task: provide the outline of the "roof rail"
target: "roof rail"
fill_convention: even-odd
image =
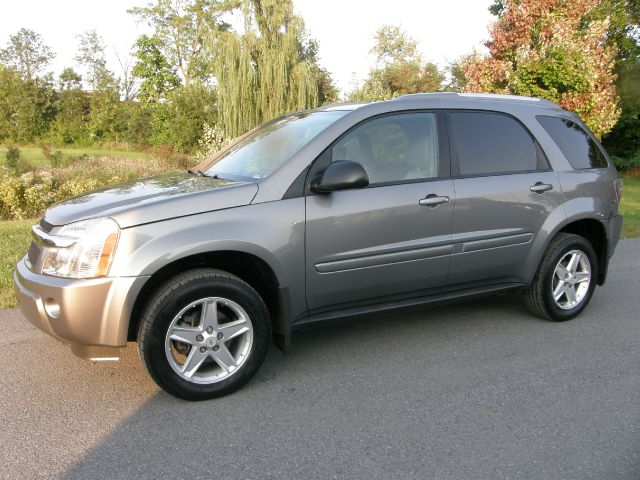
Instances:
[[[413,98],[418,99],[431,98],[435,99],[440,98],[472,98],[479,99],[527,102],[538,103],[559,108],[556,104],[548,100],[542,98],[522,96],[507,94],[481,93],[468,93],[446,92],[433,92],[431,93],[425,93],[407,94],[395,98],[392,100],[405,99],[409,99]]]

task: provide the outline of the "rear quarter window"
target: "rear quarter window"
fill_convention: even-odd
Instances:
[[[608,165],[606,158],[600,148],[590,135],[578,124],[570,120],[562,118],[550,116],[536,116],[537,120],[556,143],[574,169],[606,168]]]

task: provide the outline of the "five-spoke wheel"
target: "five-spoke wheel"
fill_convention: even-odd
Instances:
[[[538,315],[551,320],[562,321],[572,319],[585,308],[591,297],[595,287],[597,275],[597,258],[591,243],[583,237],[574,234],[562,233],[556,236],[549,246],[542,261],[532,284],[524,293],[525,304],[529,310]]]
[[[171,279],[155,292],[147,305],[139,330],[139,344],[142,360],[152,378],[166,391],[181,398],[196,400],[212,398],[230,393],[246,383],[257,370],[263,361],[270,342],[270,323],[268,311],[261,297],[252,287],[239,278],[229,273],[210,269],[199,269],[183,273]]]
[[[217,297],[209,297],[191,302],[175,316],[168,329],[165,342],[165,350],[169,363],[176,373],[187,380],[198,383],[211,383],[223,380],[238,370],[249,356],[253,340],[253,328],[249,316],[241,306],[229,299]]]

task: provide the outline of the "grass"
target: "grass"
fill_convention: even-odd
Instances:
[[[13,289],[13,271],[18,260],[26,251],[30,242],[30,228],[37,221],[33,220],[11,220],[7,221],[0,221],[0,308],[5,308],[12,307],[16,305]]]
[[[16,306],[13,290],[12,276],[16,262],[24,253],[28,247],[30,240],[30,228],[37,220],[11,220],[7,221],[0,221],[0,309]],[[624,216],[623,238],[640,237],[640,176],[623,178],[625,184],[621,209]]]
[[[145,159],[156,158],[159,156],[157,153],[136,151],[132,150],[113,150],[87,147],[87,148],[76,147],[72,148],[60,148],[52,147],[51,152],[61,151],[65,160],[72,156],[77,157],[83,156],[104,157],[110,156],[128,159]],[[28,146],[19,146],[21,157],[35,166],[41,166],[48,165],[49,161],[45,157],[40,147]],[[0,162],[4,163],[7,149],[7,145],[0,145]]]
[[[624,217],[624,222],[622,238],[640,237],[640,176],[623,177],[624,185],[622,198],[621,211]]]

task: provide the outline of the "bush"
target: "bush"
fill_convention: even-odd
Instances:
[[[157,160],[150,159],[143,161],[112,157],[88,157],[86,158],[77,158],[59,167],[35,169],[32,165],[30,171],[20,174],[3,166],[0,170],[0,218],[5,220],[32,218],[38,216],[52,203],[83,194],[95,189],[158,174],[167,171],[182,169],[187,158],[177,158]]]
[[[48,160],[52,167],[56,168],[63,166],[64,160],[64,156],[61,150],[52,151],[51,146],[48,144],[41,145],[41,150],[46,160]]]
[[[203,127],[203,136],[198,142],[199,150],[196,154],[196,159],[203,161],[208,159],[219,151],[231,141],[224,133],[224,132],[218,125],[210,126],[209,124],[205,123]]]
[[[640,169],[640,151],[634,155],[630,157],[626,158],[613,155],[611,157],[613,161],[616,168],[621,172],[628,172],[628,171]]]
[[[21,156],[21,152],[17,146],[9,146],[5,155],[6,162],[5,163],[8,168],[15,170],[18,162]]]

